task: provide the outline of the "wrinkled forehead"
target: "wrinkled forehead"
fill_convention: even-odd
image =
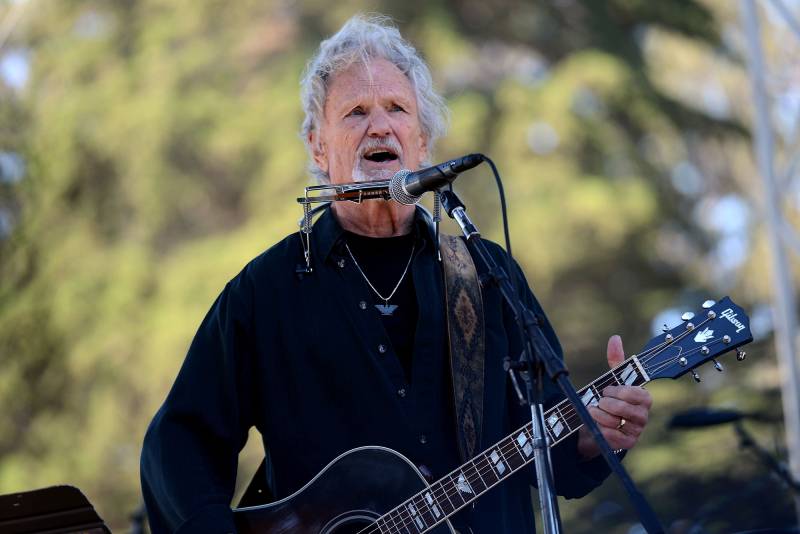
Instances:
[[[326,108],[330,107],[335,108],[365,100],[380,99],[385,99],[401,101],[408,105],[416,105],[416,95],[411,81],[398,67],[388,60],[381,58],[365,61],[358,61],[332,75],[328,82],[328,88],[326,102]]]

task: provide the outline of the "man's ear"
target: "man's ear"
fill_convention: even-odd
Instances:
[[[319,169],[326,173],[329,171],[328,166],[328,160],[325,146],[319,139],[316,130],[313,130],[308,133],[308,143],[311,150],[312,156],[315,163]]]

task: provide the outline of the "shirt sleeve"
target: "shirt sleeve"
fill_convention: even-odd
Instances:
[[[577,451],[578,435],[576,433],[550,449],[556,493],[569,499],[582,497],[601,484],[610,475],[610,470],[602,456],[585,461]],[[517,289],[523,301],[535,315],[548,342],[559,358],[563,359],[563,351],[557,336],[543,309],[529,287],[522,270],[516,262],[512,262],[512,277],[516,278]],[[510,400],[512,421],[520,427],[530,420],[530,412],[527,406],[520,406],[514,393]],[[559,387],[546,378],[544,392],[546,408],[563,400],[564,396]],[[517,329],[509,313],[507,321],[507,329]],[[536,487],[535,467],[531,464],[532,482]],[[505,263],[507,257],[503,251],[500,261]]]
[[[234,492],[239,452],[246,442],[252,419],[249,398],[251,387],[246,370],[251,353],[252,293],[243,272],[226,286],[209,311],[196,334],[173,386],[151,423],[145,436],[141,459],[141,478],[143,493],[152,532],[156,534],[169,532],[214,533],[235,532],[230,503]]]

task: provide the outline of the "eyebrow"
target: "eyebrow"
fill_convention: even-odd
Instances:
[[[365,95],[363,93],[343,101],[340,105],[337,106],[336,111],[351,110],[361,105]],[[404,107],[408,107],[411,103],[410,99],[402,96],[398,93],[394,92],[384,95],[384,99],[402,104]]]

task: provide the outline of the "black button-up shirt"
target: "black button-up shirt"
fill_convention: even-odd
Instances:
[[[276,497],[284,497],[297,490],[339,454],[362,445],[381,445],[398,451],[439,478],[460,464],[457,451],[449,370],[443,277],[435,252],[433,236],[424,216],[418,211],[414,226],[416,250],[411,269],[419,310],[409,384],[375,308],[362,304],[371,301],[370,291],[343,248],[343,231],[330,210],[326,210],[315,225],[310,242],[314,273],[299,276],[295,269],[304,262],[300,235],[294,233],[250,262],[223,290],[199,328],[172,389],[148,429],[143,448],[141,468],[143,491],[153,532],[234,532],[230,503],[235,483],[238,455],[253,425],[260,431],[272,468],[272,489]],[[483,290],[486,342],[483,448],[495,443],[528,421],[528,410],[518,405],[501,366],[505,355],[517,356],[520,350],[518,331],[496,288],[490,285]],[[532,531],[534,523],[529,485],[534,481],[533,469],[522,470],[479,499],[468,519],[475,534]],[[579,462],[574,437],[553,449],[556,489],[567,497],[581,496],[596,486],[609,474],[602,461]],[[545,316],[515,264],[521,296],[539,317]],[[548,322],[544,331],[554,347],[561,349]],[[560,397],[550,383],[545,388],[551,403]],[[491,243],[491,253],[502,262],[503,250]]]

